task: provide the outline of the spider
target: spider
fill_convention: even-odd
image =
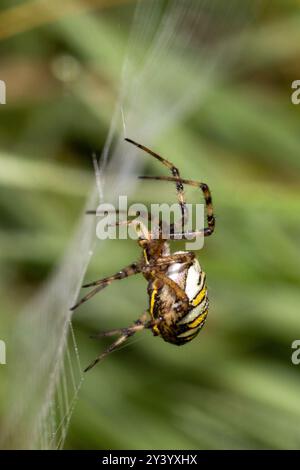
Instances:
[[[144,276],[148,283],[149,308],[129,327],[111,330],[94,335],[94,337],[104,337],[118,335],[117,339],[86,368],[85,372],[89,370],[109,354],[124,343],[127,339],[139,331],[146,329],[151,330],[154,336],[159,336],[167,342],[177,345],[183,345],[195,338],[205,323],[209,306],[206,283],[206,275],[192,251],[178,251],[171,254],[169,241],[176,239],[175,224],[171,224],[168,237],[163,236],[161,223],[159,227],[159,236],[154,239],[153,234],[142,224],[138,222],[140,230],[138,242],[143,252],[142,259],[124,268],[116,274],[84,285],[83,287],[95,287],[91,291],[73,306],[70,310],[74,310],[80,305],[113,282],[140,273]],[[175,183],[178,202],[181,209],[181,227],[183,227],[186,216],[186,210],[184,192],[184,185],[190,185],[201,189],[205,200],[207,217],[207,227],[202,230],[191,232],[179,233],[182,239],[201,234],[208,237],[214,232],[215,220],[213,213],[211,194],[207,184],[181,178],[179,170],[172,163],[150,149],[126,137],[125,140],[146,152],[166,166],[171,172],[172,176],[140,176],[141,179],[166,181]],[[135,220],[126,220],[126,224],[136,224]],[[88,211],[88,213],[96,214],[96,211]]]

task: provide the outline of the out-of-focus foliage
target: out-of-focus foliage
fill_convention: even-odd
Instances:
[[[300,26],[299,1],[276,0],[262,12],[247,34],[246,49],[239,59],[238,76],[213,90],[199,109],[166,133],[154,145],[159,152],[175,162],[185,177],[204,180],[212,188],[217,221],[216,231],[198,256],[207,274],[211,301],[210,314],[205,328],[196,340],[183,348],[173,347],[145,332],[89,373],[80,392],[66,444],[66,448],[300,448],[300,368],[291,363],[291,342],[300,337],[299,247],[300,161],[299,107],[291,104],[291,82],[299,78]],[[82,30],[76,32],[60,21],[12,34],[0,41],[0,78],[7,83],[7,105],[0,107],[0,288],[1,302],[0,339],[7,337],[21,308],[34,294],[63,255],[94,178],[90,154],[103,146],[113,111],[124,45],[129,29],[132,5],[89,12],[95,26],[99,18],[106,26],[104,43],[95,43],[83,14]],[[93,342],[87,337],[93,332],[126,325],[137,317],[147,305],[146,282],[137,276],[112,285],[74,315],[74,326],[83,362],[87,365],[105,346],[105,341]],[[110,241],[92,259],[86,279],[100,278],[117,271],[141,255],[133,241]],[[173,201],[174,191],[171,187],[148,182],[139,184],[131,200],[139,202]],[[0,369],[0,412],[5,414],[10,348],[8,344],[8,364]],[[162,171],[155,162],[146,159],[148,172]],[[12,2],[2,1],[0,15],[10,6]],[[196,202],[198,195],[187,189],[187,195]]]

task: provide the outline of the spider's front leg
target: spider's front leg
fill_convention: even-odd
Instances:
[[[204,198],[206,207],[207,215],[207,220],[208,226],[201,230],[197,230],[193,232],[179,234],[171,233],[170,235],[170,239],[176,239],[176,235],[182,235],[195,236],[199,235],[210,236],[214,232],[215,226],[215,217],[213,211],[212,199],[210,189],[206,183],[174,177],[160,176],[141,176],[138,178],[145,180],[155,180],[173,182],[180,182],[184,184],[198,188],[202,191]]]

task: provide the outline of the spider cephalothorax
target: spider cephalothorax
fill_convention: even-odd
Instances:
[[[208,302],[207,289],[205,281],[206,276],[193,252],[189,251],[170,252],[169,240],[177,239],[179,234],[183,240],[188,237],[200,235],[208,236],[213,233],[215,225],[210,190],[205,183],[182,179],[178,169],[170,162],[146,147],[137,143],[130,139],[125,139],[154,157],[170,169],[172,176],[144,176],[139,178],[174,182],[182,215],[179,226],[183,228],[186,220],[187,215],[184,194],[184,185],[190,185],[201,189],[205,200],[207,215],[207,227],[198,231],[183,233],[176,231],[177,224],[172,224],[167,237],[159,225],[159,236],[154,238],[152,234],[141,221],[129,220],[124,223],[137,225],[139,236],[138,242],[143,252],[141,260],[126,267],[114,275],[88,284],[82,287],[95,287],[72,308],[73,310],[114,281],[122,279],[131,275],[141,273],[148,282],[149,308],[131,326],[102,333],[95,336],[108,336],[119,335],[118,339],[113,343],[90,364],[85,370],[89,370],[107,355],[117,348],[131,336],[142,329],[150,329],[154,335],[162,337],[165,341],[178,345],[182,345],[191,340],[197,335],[204,324],[208,313]]]

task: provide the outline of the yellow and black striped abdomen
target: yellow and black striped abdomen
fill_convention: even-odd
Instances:
[[[169,289],[156,290],[155,283],[151,284],[151,288],[149,292],[150,298],[150,314],[153,319],[161,319],[153,328],[153,333],[159,335],[166,341],[177,345],[181,345],[192,340],[198,334],[205,322],[208,312],[208,299],[206,283],[206,275],[202,270],[196,258],[192,265],[184,270],[180,264],[171,266],[168,272],[168,277],[178,285],[186,294],[189,300],[189,309],[182,311],[178,310],[179,299],[172,295]]]
[[[177,326],[177,344],[183,344],[193,339],[199,332],[204,325],[207,317],[209,304],[207,293],[207,288],[205,283],[200,291],[194,298],[191,302],[191,306],[189,311],[182,319],[178,321]]]

